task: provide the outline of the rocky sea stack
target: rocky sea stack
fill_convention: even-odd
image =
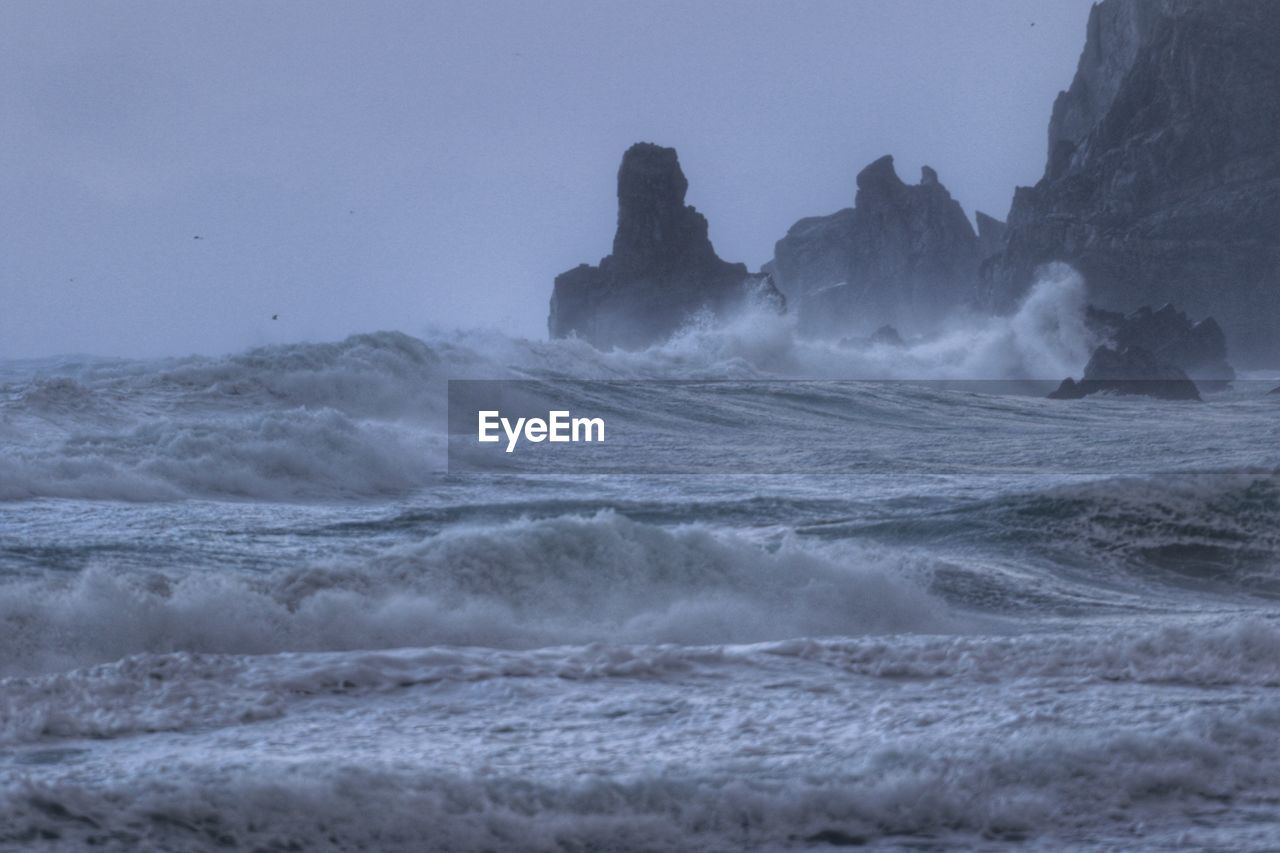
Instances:
[[[751,275],[744,264],[724,262],[716,254],[709,239],[707,220],[694,207],[684,204],[688,184],[674,149],[640,142],[626,151],[617,178],[618,218],[612,253],[595,266],[583,264],[556,277],[550,304],[549,331],[553,339],[575,334],[599,347],[639,348],[665,339],[702,310],[720,316],[756,298],[782,311],[786,303],[767,275]]]
[[[1092,301],[1108,309],[1128,312],[1139,306],[1173,301],[1194,314],[1217,316],[1243,364],[1263,363],[1280,354],[1280,93],[1280,4],[1271,0],[1105,0],[1092,8],[1085,46],[1074,81],[1053,106],[1046,171],[1036,186],[1017,190],[1009,217],[1005,250],[984,265],[981,301],[990,309],[1007,310],[1025,293],[1041,263],[1058,260],[1074,264],[1086,277]]]
[[[901,329],[916,330],[929,325],[959,305],[969,302],[978,268],[987,248],[1002,246],[1003,223],[981,214],[982,235],[977,234],[961,207],[940,182],[934,169],[924,167],[919,184],[908,185],[897,176],[892,156],[885,156],[868,165],[858,176],[855,206],[830,215],[799,220],[775,246],[774,259],[766,266],[798,315],[802,330],[819,334],[838,334],[862,325],[868,331],[888,322]]]
[[[1146,306],[1128,315],[1088,307],[1087,324],[1099,337],[1117,349],[1139,348],[1148,351],[1160,361],[1177,367],[1203,387],[1222,388],[1236,377],[1235,371],[1228,362],[1225,335],[1216,320],[1210,317],[1195,323],[1169,303],[1156,310]]]
[[[1096,348],[1079,383],[1068,377],[1050,397],[1056,399],[1076,399],[1103,391],[1168,399],[1200,399],[1199,390],[1222,390],[1235,378],[1235,372],[1228,362],[1225,337],[1216,320],[1209,318],[1193,323],[1184,312],[1167,303],[1155,311],[1147,305],[1127,315],[1087,306],[1086,325],[1102,344]]]
[[[1102,392],[1124,395],[1138,395],[1170,400],[1201,400],[1200,394],[1194,382],[1178,367],[1160,361],[1149,351],[1140,347],[1130,347],[1120,350],[1102,346],[1095,351],[1084,371],[1084,378],[1078,382],[1068,377],[1049,397],[1053,399],[1076,399]]]
[[[1090,12],[1086,41],[1073,82],[1053,104],[1044,177],[1014,194],[1007,224],[977,211],[975,227],[932,169],[925,166],[917,185],[900,180],[891,156],[880,157],[859,173],[854,205],[829,215],[802,219],[787,230],[760,276],[717,257],[707,236],[707,220],[683,202],[687,185],[674,150],[642,143],[628,150],[618,176],[618,227],[612,254],[596,266],[580,266],[557,277],[548,325],[553,338],[576,334],[599,346],[641,347],[669,335],[701,310],[721,316],[754,294],[780,307],[785,297],[802,333],[844,340],[862,339],[887,323],[911,337],[931,333],[956,310],[1008,315],[1025,299],[1045,263],[1065,262],[1082,273],[1104,337],[1119,352],[1140,348],[1203,383],[1223,383],[1234,376],[1224,357],[1227,338],[1241,367],[1266,367],[1280,358],[1280,66],[1280,3],[1275,0],[1101,0]],[[1175,303],[1192,315],[1216,317],[1193,329],[1184,317],[1153,310],[1144,319],[1131,316],[1143,306]]]

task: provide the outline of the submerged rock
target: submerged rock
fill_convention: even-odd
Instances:
[[[688,185],[674,149],[640,142],[626,151],[617,177],[618,217],[612,253],[595,266],[583,264],[556,277],[547,322],[553,339],[575,334],[600,347],[639,348],[665,339],[700,312],[720,315],[755,299],[781,312],[786,303],[768,275],[750,275],[744,264],[724,262],[716,254],[709,239],[707,221],[695,208],[684,204]]]
[[[1078,382],[1068,378],[1050,395],[1049,399],[1078,399],[1092,394],[1107,392],[1124,395],[1140,395],[1169,400],[1201,400],[1196,384],[1180,368],[1159,361],[1153,353],[1140,347],[1132,346],[1119,350],[1100,345],[1095,351],[1086,367],[1082,380]]]
[[[858,176],[855,206],[830,215],[799,220],[776,245],[773,259],[767,267],[797,313],[801,329],[820,334],[847,333],[860,324],[865,330],[886,323],[910,330],[928,326],[954,308],[969,301],[982,252],[979,238],[960,206],[939,181],[935,170],[924,167],[919,185],[907,185],[897,175],[891,155],[869,164]],[[996,220],[989,218],[987,242],[993,246],[999,240]]]
[[[1280,62],[1280,4],[1272,0],[1102,0],[1090,13],[1086,44],[1070,89],[1060,94],[1053,108],[1045,173],[1036,186],[1017,190],[1009,216],[1006,249],[983,265],[982,301],[995,310],[1011,309],[1028,290],[1041,264],[1064,260],[1082,271],[1097,305],[1125,312],[1171,300],[1194,314],[1215,316],[1231,338],[1236,357],[1250,364],[1263,364],[1280,356],[1276,319],[1280,314]]]
[[[864,337],[847,336],[839,340],[839,345],[843,347],[857,347],[861,348],[875,346],[880,346],[896,348],[904,348],[906,344],[896,329],[889,325],[884,325],[875,330],[870,336]]]

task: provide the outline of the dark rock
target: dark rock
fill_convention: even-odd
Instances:
[[[1049,399],[1060,399],[1067,400],[1080,399],[1088,394],[1072,377],[1066,377],[1060,384],[1056,390],[1047,395]]]
[[[869,343],[873,345],[884,345],[896,347],[904,347],[905,343],[899,333],[893,326],[886,325],[878,328],[869,338]]]
[[[641,142],[626,151],[618,175],[618,218],[612,253],[595,266],[583,264],[556,277],[550,304],[549,331],[553,339],[575,334],[600,347],[639,348],[667,338],[702,310],[719,316],[754,299],[782,311],[786,302],[768,275],[750,275],[744,264],[724,262],[717,256],[708,237],[708,222],[694,207],[684,205],[687,183],[674,149]]]
[[[1139,348],[1149,351],[1161,362],[1180,368],[1204,388],[1222,388],[1235,378],[1235,371],[1228,362],[1225,335],[1216,321],[1210,317],[1193,324],[1185,314],[1168,303],[1157,310],[1145,306],[1130,314],[1125,315],[1088,306],[1087,324],[1102,339],[1116,349]]]
[[[977,235],[979,243],[979,259],[984,260],[1004,252],[1008,230],[1006,223],[1000,221],[981,211],[975,211],[975,218],[977,225]]]
[[[1050,395],[1049,399],[1078,399],[1095,393],[1108,392],[1124,395],[1140,395],[1169,400],[1201,400],[1196,384],[1180,369],[1161,362],[1149,351],[1140,347],[1130,347],[1120,350],[1101,345],[1095,351],[1085,369],[1083,380],[1077,382],[1069,377]]]
[[[1085,276],[1092,300],[1107,308],[1126,312],[1171,300],[1194,314],[1216,316],[1230,337],[1237,358],[1252,365],[1280,356],[1280,338],[1274,327],[1280,312],[1280,61],[1280,4],[1272,0],[1103,0],[1090,13],[1086,45],[1070,89],[1059,95],[1052,112],[1046,170],[1036,187],[1017,190],[1008,219],[1007,250],[984,263],[980,299],[993,309],[1005,310],[1018,303],[1042,263],[1059,260],[1074,264]]]
[[[970,298],[981,255],[980,241],[958,202],[952,199],[932,168],[924,167],[919,185],[906,185],[897,175],[890,155],[871,163],[858,176],[855,206],[827,216],[802,219],[776,244],[774,259],[766,266],[798,315],[801,329],[818,334],[846,333],[860,325],[865,329],[887,322],[912,331],[927,326]],[[989,240],[994,242],[996,230],[989,228]]]

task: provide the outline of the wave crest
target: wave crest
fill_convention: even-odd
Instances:
[[[90,568],[70,580],[44,579],[0,587],[0,624],[11,638],[0,666],[12,672],[58,669],[146,652],[252,653],[459,645],[517,648],[602,641],[704,643],[747,642],[822,634],[855,634],[954,628],[958,621],[897,563],[877,565],[873,557],[837,559],[788,544],[771,553],[732,534],[716,534],[699,525],[668,530],[605,512],[592,516],[519,521],[499,526],[454,527],[414,545],[398,546],[371,558],[264,575],[197,573],[172,578],[154,573],[125,574]]]

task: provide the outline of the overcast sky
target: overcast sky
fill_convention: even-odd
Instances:
[[[616,168],[624,148],[639,139],[676,147],[690,183],[689,200],[707,215],[719,255],[758,269],[794,220],[851,205],[857,171],[882,154],[893,153],[903,179],[915,183],[928,163],[970,214],[977,208],[1004,218],[1015,185],[1034,183],[1043,169],[1047,123],[1054,95],[1069,84],[1085,35],[1089,0],[788,0],[364,2],[10,2],[0,5],[0,309],[0,358],[75,352],[140,355],[227,351],[274,341],[338,338],[357,330],[488,326],[543,338],[551,282],[557,272],[608,253],[614,225]]]

